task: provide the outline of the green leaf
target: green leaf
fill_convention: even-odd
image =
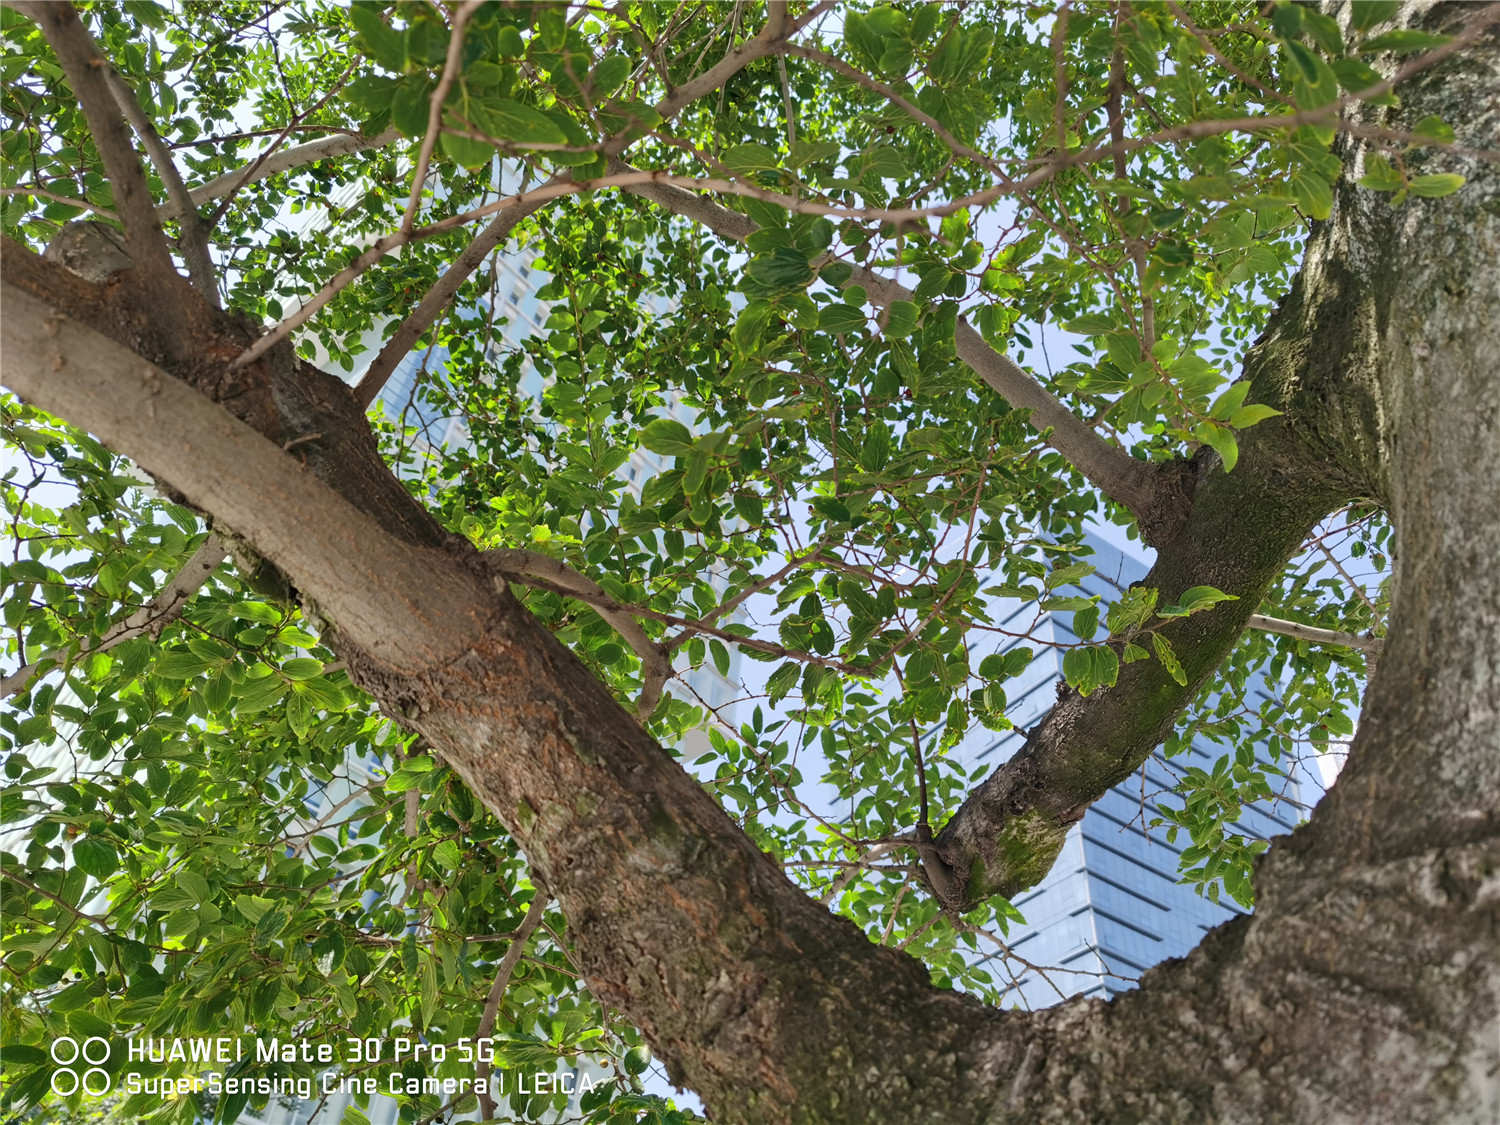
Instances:
[[[878,472],[884,468],[889,461],[891,448],[891,433],[883,423],[876,421],[871,424],[862,444],[859,456],[860,466],[869,472]]]
[[[800,673],[800,666],[795,661],[787,661],[778,668],[767,680],[767,694],[771,703],[776,703],[786,696],[798,680]]]
[[[543,111],[512,99],[497,98],[474,102],[470,109],[470,115],[481,128],[496,139],[521,146],[536,144],[569,144],[569,139],[557,122]]]
[[[232,685],[228,676],[222,671],[209,678],[203,689],[204,702],[211,712],[222,712],[227,708],[232,697]]]
[[[1389,51],[1396,53],[1406,53],[1438,47],[1450,41],[1448,36],[1412,29],[1398,29],[1384,33],[1369,40],[1363,44],[1361,49],[1366,52]]]
[[[1365,31],[1394,17],[1400,8],[1400,0],[1357,0],[1349,8],[1351,22],[1356,30]]]
[[[805,253],[792,247],[777,247],[771,253],[756,256],[751,261],[746,272],[752,279],[770,289],[779,291],[803,287],[813,279],[814,272]]]
[[[596,98],[612,94],[629,76],[633,68],[630,58],[622,54],[613,54],[603,59],[596,65],[592,74],[593,92]]]
[[[299,681],[311,679],[321,674],[323,670],[323,663],[315,658],[303,657],[288,659],[281,666],[282,673],[290,679]]]
[[[1174,651],[1169,641],[1159,633],[1151,633],[1152,648],[1170,677],[1181,686],[1186,686],[1187,682],[1185,672]]]
[[[96,878],[103,879],[114,873],[119,868],[119,860],[115,848],[105,840],[92,836],[84,836],[75,842],[73,848],[73,858],[77,867]]]
[[[385,788],[387,792],[402,792],[421,788],[428,770],[413,768],[409,765],[404,765],[386,777]]]
[[[822,308],[819,317],[819,326],[821,330],[833,333],[846,333],[856,331],[864,327],[866,323],[866,316],[861,308],[842,303],[832,303]]]
[[[1121,327],[1121,322],[1115,318],[1099,315],[1089,315],[1076,318],[1063,324],[1064,330],[1074,334],[1088,336],[1101,335],[1112,332]]]
[[[1456,135],[1452,127],[1435,115],[1426,115],[1411,128],[1413,133],[1442,143],[1449,144],[1454,142]]]
[[[1439,173],[1417,176],[1411,180],[1409,187],[1412,194],[1424,198],[1440,198],[1456,192],[1466,181],[1464,176],[1451,173]]]
[[[241,894],[236,897],[234,901],[236,909],[244,918],[252,924],[257,923],[275,906],[275,902],[271,899],[248,894]]]
[[[1333,18],[1310,6],[1303,6],[1302,13],[1303,30],[1330,56],[1337,56],[1343,53],[1344,45],[1338,22]]]
[[[350,20],[369,54],[388,69],[401,71],[406,65],[406,52],[405,35],[389,27],[380,17],[378,5],[366,3],[352,3],[347,10]]]
[[[211,897],[211,890],[208,882],[202,875],[189,869],[183,869],[178,872],[175,880],[177,887],[200,905],[208,902]]]
[[[1368,189],[1385,192],[1399,190],[1405,182],[1399,171],[1395,169],[1387,158],[1379,154],[1371,153],[1364,157],[1364,175],[1358,180],[1359,185]]]
[[[1332,185],[1318,173],[1305,169],[1301,169],[1294,173],[1291,180],[1292,191],[1300,209],[1311,219],[1324,220],[1330,216],[1333,202]]]
[[[1117,602],[1110,606],[1106,619],[1111,635],[1122,633],[1142,625],[1149,619],[1157,603],[1159,591],[1154,587],[1134,586],[1126,590]]]
[[[1350,93],[1357,93],[1375,86],[1381,82],[1381,76],[1369,64],[1357,59],[1341,58],[1332,61],[1331,66],[1342,87]]]
[[[164,679],[175,680],[183,680],[195,677],[206,670],[207,665],[203,658],[190,651],[177,650],[167,653],[158,659],[153,667],[154,674]]]
[[[747,525],[754,527],[761,525],[764,521],[763,501],[759,497],[751,494],[739,493],[734,496],[733,503],[736,512]]]
[[[641,432],[641,445],[652,452],[664,455],[681,455],[691,451],[693,444],[692,433],[681,423],[671,418],[658,418],[647,424]]]
[[[735,145],[724,151],[720,158],[722,163],[734,171],[741,173],[748,173],[767,170],[775,170],[780,166],[776,155],[768,146],[754,142]]]
[[[904,300],[895,300],[890,303],[887,310],[887,317],[884,333],[890,339],[901,339],[909,336],[916,326],[918,318],[918,309],[915,303]]]
[[[1279,415],[1283,413],[1265,404],[1253,403],[1242,407],[1234,412],[1229,419],[1230,425],[1237,429],[1243,429],[1248,428],[1265,419]]]
[[[456,163],[470,170],[478,169],[489,163],[495,155],[495,149],[489,144],[445,130],[441,136],[441,147],[444,153]]]
[[[1183,617],[1201,611],[1221,602],[1238,600],[1238,596],[1225,593],[1211,586],[1202,585],[1189,588],[1181,596],[1175,604],[1158,609],[1157,616],[1163,618]]]
[[[1238,446],[1232,430],[1224,426],[1211,422],[1205,422],[1196,427],[1194,432],[1197,437],[1216,451],[1220,457],[1226,472],[1232,472],[1237,463],[1238,453]]]
[[[518,58],[524,55],[526,51],[526,46],[519,32],[514,26],[502,25],[497,31],[497,40],[501,56],[509,58]]]
[[[1063,672],[1065,681],[1082,695],[1087,696],[1100,688],[1114,685],[1117,680],[1119,665],[1118,656],[1107,644],[1069,649],[1063,658]]]

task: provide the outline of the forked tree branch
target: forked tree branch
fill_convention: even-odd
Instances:
[[[659,702],[665,684],[672,674],[666,648],[652,639],[638,623],[627,607],[622,607],[597,583],[558,558],[523,549],[503,548],[486,551],[485,556],[505,578],[525,584],[530,580],[542,579],[552,588],[573,595],[586,603],[624,639],[642,662],[643,687],[636,706],[637,717],[643,722],[650,717]]]
[[[47,3],[40,0],[14,0],[12,5],[36,22],[49,42],[85,115],[93,139],[111,183],[117,214],[124,227],[128,253],[137,268],[157,277],[178,277],[155,207],[149,185],[130,138],[130,133],[107,78],[108,62],[99,53],[76,11],[67,3]],[[170,306],[160,310],[164,321],[175,320]]]

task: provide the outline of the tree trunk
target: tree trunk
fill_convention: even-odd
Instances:
[[[4,354],[6,382],[156,471],[283,569],[322,619],[352,678],[422,734],[518,839],[565,914],[590,988],[644,1030],[655,1050],[722,1122],[1279,1121],[1495,1120],[1500,1053],[1500,842],[1494,796],[1500,789],[1500,411],[1500,186],[1493,166],[1468,161],[1469,184],[1454,198],[1399,207],[1345,183],[1334,218],[1313,235],[1299,286],[1254,357],[1259,384],[1281,386],[1294,475],[1317,453],[1317,478],[1360,488],[1389,505],[1397,532],[1397,611],[1345,776],[1305,829],[1270,851],[1257,876],[1258,912],[1219,929],[1191,957],[1151,971],[1141,989],[1111,1002],[1075,1001],[1036,1015],[998,1011],[932,986],[919,963],[869,941],[797,890],[566,649],[525,613],[482,557],[440,531],[381,468],[347,390],[278,350],[228,380],[223,365],[243,346],[245,329],[182,288],[183,317],[197,326],[195,363],[138,329],[158,291],[133,292],[128,275],[95,287],[8,246]],[[1494,45],[1429,77],[1404,97],[1403,122],[1433,111],[1466,123],[1458,140],[1487,148],[1498,134]],[[1274,487],[1275,473],[1249,451],[1239,470],[1210,487]],[[281,444],[316,433],[289,456]]]

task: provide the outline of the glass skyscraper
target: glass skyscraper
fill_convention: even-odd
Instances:
[[[1164,960],[1188,954],[1208,931],[1242,911],[1227,898],[1216,903],[1180,881],[1179,856],[1189,843],[1184,832],[1169,844],[1166,826],[1153,826],[1157,804],[1178,807],[1176,771],[1195,766],[1208,771],[1230,749],[1200,738],[1167,763],[1159,750],[1131,778],[1107,792],[1070,831],[1056,865],[1040,884],[1012,900],[1027,920],[1010,928],[1006,944],[1020,958],[1044,971],[1021,970],[1005,1000],[1028,1008],[1044,1007],[1078,994],[1104,998],[1133,987],[1141,972]],[[1061,648],[1042,648],[1016,686],[1007,685],[1012,708],[1007,713],[1018,729],[1002,735],[976,730],[954,751],[964,764],[1000,765],[1022,747],[1022,731],[1040,721],[1056,700],[1055,686],[1061,678]],[[1290,832],[1322,791],[1314,778],[1290,763],[1280,763],[1288,776],[1271,779],[1276,800],[1245,806],[1235,829],[1246,838],[1267,839]],[[1095,573],[1080,580],[1078,593],[1100,596],[1105,606],[1148,571],[1144,563],[1096,537],[1088,537]],[[995,615],[999,625],[1044,641],[1077,642],[1069,627],[1070,615],[1046,614],[1033,626],[1034,602]],[[1251,680],[1246,698],[1268,694],[1264,680]]]

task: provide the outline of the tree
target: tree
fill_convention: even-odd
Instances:
[[[8,434],[32,465],[6,485],[18,542],[5,606],[16,709],[5,718],[9,815],[32,830],[23,854],[7,855],[6,1042],[13,1105],[46,1093],[45,1044],[62,1032],[194,1035],[240,1026],[337,1042],[411,1027],[435,1042],[501,1029],[499,1066],[521,1068],[587,1049],[617,1058],[621,1077],[586,1105],[596,1121],[676,1113],[631,1087],[646,1044],[720,1121],[1486,1120],[1497,1106],[1497,802],[1500,785],[1500,434],[1496,8],[1397,5],[804,6],[239,5],[7,7],[4,371]],[[1116,1001],[1003,1012],[961,948],[1049,868],[1069,822],[1163,743],[1200,728],[1279,756],[1309,731],[1326,741],[1357,689],[1371,631],[1384,638],[1346,771],[1307,825],[1259,859],[1223,825],[1267,782],[1253,759],[1190,792],[1199,881],[1256,900],[1256,908]],[[1066,689],[1020,753],[977,785],[940,752],[973,723],[1003,728],[1013,660],[970,661],[987,650],[986,584],[1078,615]],[[686,731],[711,718],[662,683],[733,649],[777,663],[751,719],[712,733],[707,786],[673,759]],[[396,475],[412,436],[364,411],[407,353],[436,345],[448,353],[426,394],[469,419],[471,441]],[[1157,552],[1151,575],[1110,607],[1055,601],[1081,573],[1080,531],[1095,511],[1128,525]],[[1395,556],[1390,613],[1288,567],[1316,527],[1353,504],[1353,552]],[[523,346],[496,353],[495,249],[537,247],[550,274],[548,323]],[[352,754],[382,759],[391,776],[322,825],[295,821],[302,800]],[[851,814],[835,824],[800,815],[799,750],[815,742]],[[27,750],[61,734],[88,768],[48,782]],[[1236,692],[1263,665],[1282,676],[1285,698],[1251,717]],[[380,348],[354,392],[309,361],[348,362],[373,333]],[[638,445],[674,461],[632,493],[617,472]],[[1038,333],[1059,323],[1080,339],[1080,360],[1053,369]],[[369,1073],[451,1076],[459,1063],[385,1056]],[[464,1100],[417,1092],[407,1112],[427,1121]],[[74,490],[65,504],[27,483],[49,472]],[[529,369],[547,378],[538,409],[517,389]],[[774,631],[735,621],[734,608],[761,605]],[[665,417],[669,395],[693,407],[692,427]]]

